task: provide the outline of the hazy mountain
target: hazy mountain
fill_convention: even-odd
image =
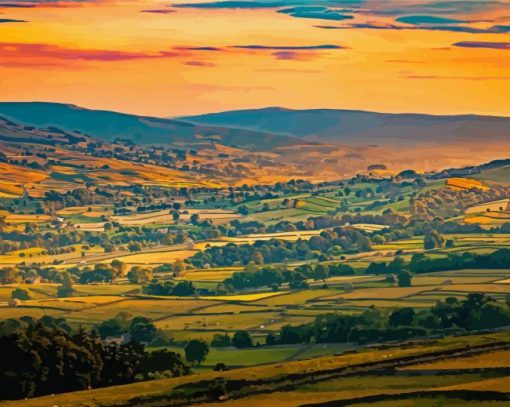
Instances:
[[[191,123],[206,125],[228,126],[292,136],[323,142],[349,144],[369,144],[392,145],[396,143],[417,144],[429,142],[438,143],[464,142],[475,143],[492,141],[496,142],[507,141],[510,135],[510,118],[501,117],[470,115],[442,116],[419,114],[392,114],[361,111],[325,109],[295,110],[274,107],[269,108],[231,111],[180,118]]]
[[[13,102],[2,102],[0,106],[0,116],[18,122],[38,127],[55,127],[69,131],[78,131],[99,138],[111,141],[117,138],[130,139],[139,144],[197,143],[211,140],[230,146],[236,146],[248,150],[263,150],[281,146],[303,144],[303,141],[290,136],[269,134],[265,132],[212,125],[198,125],[175,120],[133,115],[109,111],[91,110],[67,104],[36,102],[19,103]]]

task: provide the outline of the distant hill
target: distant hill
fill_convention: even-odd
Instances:
[[[38,127],[55,127],[69,131],[77,131],[112,142],[115,138],[130,139],[139,144],[199,143],[209,139],[228,146],[235,146],[252,151],[265,150],[288,145],[303,144],[303,141],[293,137],[282,135],[276,135],[258,131],[211,125],[198,125],[176,120],[133,115],[109,111],[91,110],[67,104],[36,102],[2,102],[0,106],[0,116],[18,122]]]
[[[510,118],[472,115],[439,116],[420,114],[394,114],[347,110],[322,109],[304,110],[294,110],[277,107],[231,111],[179,118],[190,123],[205,125],[228,126],[292,136],[321,142],[351,144],[377,144],[382,145],[463,142],[473,143],[507,141],[510,136]]]

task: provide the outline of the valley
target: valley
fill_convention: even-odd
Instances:
[[[114,370],[109,352],[131,352],[129,369],[119,371],[115,382],[101,377],[87,381],[95,390],[51,396],[58,405],[139,405],[174,405],[221,402],[235,406],[248,402],[272,404],[284,394],[289,406],[323,403],[392,403],[398,400],[447,400],[451,402],[480,397],[497,405],[510,391],[496,387],[508,378],[508,327],[510,323],[510,180],[506,178],[510,162],[505,159],[463,167],[442,167],[441,171],[381,166],[345,167],[357,173],[352,176],[307,171],[289,151],[334,151],[329,144],[304,144],[251,151],[245,146],[223,144],[224,140],[141,144],[117,135],[94,137],[80,129],[68,130],[70,123],[41,127],[17,123],[10,118],[0,122],[2,152],[0,156],[0,337],[27,332],[64,336],[75,347],[80,334],[100,350],[101,365]],[[47,384],[33,380],[28,394],[21,389],[6,398],[29,397],[23,405],[45,405]],[[313,381],[298,376],[309,368]],[[472,360],[477,369],[468,369],[465,360]],[[123,385],[120,393],[113,386]]]

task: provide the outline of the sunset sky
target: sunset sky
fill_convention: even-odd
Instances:
[[[71,103],[86,107],[158,116],[169,116],[265,106],[283,106],[293,108],[339,108],[397,112],[423,112],[439,114],[476,113],[510,116],[510,3],[490,0],[467,1],[301,0],[250,0],[203,3],[192,0],[173,3],[160,1],[86,0],[61,2],[53,0],[32,1],[0,0],[0,101],[49,101]]]

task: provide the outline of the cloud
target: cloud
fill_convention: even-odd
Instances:
[[[402,77],[406,79],[429,80],[455,80],[476,81],[505,81],[510,80],[510,76],[451,76],[429,75],[425,75],[409,74]]]
[[[412,15],[410,16],[406,16],[400,17],[396,19],[397,22],[415,25],[427,25],[448,24],[455,24],[464,23],[467,21],[460,20],[444,17],[433,16],[427,15]]]
[[[197,61],[187,61],[183,64],[190,66],[199,67],[213,67],[217,66],[215,64],[211,62]]]
[[[501,50],[510,50],[510,42],[499,42],[479,41],[463,41],[451,44],[456,47],[471,48],[483,48]]]
[[[0,18],[0,23],[25,23],[29,21],[24,20],[12,19],[8,19]]]
[[[201,51],[216,52],[223,51],[223,49],[218,47],[204,46],[197,46],[193,47],[175,47],[172,49],[179,51]]]
[[[35,43],[30,44],[24,43],[0,43],[0,61],[7,60],[13,60],[20,64],[27,66],[37,66],[43,61],[89,61],[112,62],[142,59],[169,58],[182,56],[186,54],[173,51],[145,52],[133,52],[113,50],[79,49],[67,48],[49,44]]]
[[[269,51],[271,56],[278,60],[297,61],[305,61],[310,60],[318,55],[318,51],[347,49],[344,47],[339,45],[325,44],[319,44],[321,45],[289,46],[244,45],[237,45],[228,47],[232,49],[256,51],[262,51],[264,52]]]
[[[46,7],[68,7],[75,6],[83,4],[92,3],[96,2],[96,0],[13,0],[6,2],[0,0],[0,8],[23,8]]]
[[[509,5],[499,0],[455,0],[449,1],[442,0],[438,1],[426,2],[425,1],[413,4],[406,4],[403,2],[381,2],[380,8],[373,8],[360,11],[365,14],[396,16],[414,13],[412,14],[453,15],[473,14],[500,7],[506,7]],[[399,7],[395,7],[394,4],[399,4]]]
[[[384,23],[374,23],[363,23],[345,24],[340,26],[324,25],[315,25],[316,28],[335,30],[350,29],[360,29],[383,30],[420,30],[439,31],[456,32],[474,34],[501,34],[510,33],[510,25],[497,25],[487,28],[478,28],[466,26],[448,25],[411,25],[413,26],[405,25],[400,25]]]
[[[306,18],[339,21],[350,19],[353,19],[353,15],[345,14],[347,12],[352,12],[352,10],[342,10],[332,9],[327,7],[315,6],[300,6],[302,7],[297,7],[282,9],[277,12],[287,14],[293,17],[300,18]]]
[[[164,14],[169,14],[174,13],[177,11],[170,9],[147,9],[145,10],[141,10],[142,13],[147,13]]]
[[[254,45],[237,45],[231,46],[231,48],[244,49],[261,50],[284,51],[295,51],[318,50],[323,50],[344,49],[347,48],[339,45],[325,44],[320,45],[300,46],[276,46]]]
[[[36,6],[37,5],[31,4],[27,4],[9,3],[4,3],[0,1],[0,8],[32,8]]]
[[[173,4],[174,7],[185,8],[213,9],[252,9],[271,8],[275,8],[287,6],[289,4],[284,1],[218,1],[214,2],[194,3],[183,3]]]

